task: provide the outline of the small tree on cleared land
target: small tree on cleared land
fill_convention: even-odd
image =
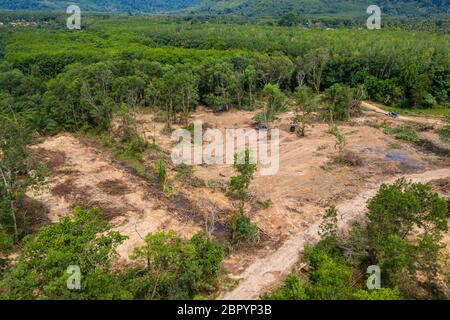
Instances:
[[[278,85],[266,84],[263,90],[263,95],[265,99],[264,109],[262,115],[264,124],[268,127],[275,119],[276,113],[283,111],[285,105],[286,97],[279,87]]]
[[[252,164],[250,158],[250,152],[247,148],[243,153],[239,154],[235,154],[234,159],[234,164],[233,166],[239,175],[231,177],[230,186],[229,184],[228,192],[230,195],[234,195],[238,197],[240,201],[240,207],[243,207],[244,202],[247,196],[248,189],[252,179],[257,167],[256,164]]]
[[[337,125],[333,123],[329,125],[330,127],[330,133],[334,136],[336,140],[335,147],[338,151],[338,156],[337,158],[338,162],[344,162],[345,160],[346,140],[345,136],[341,133]]]
[[[313,121],[312,117],[312,113],[317,110],[317,105],[314,99],[314,95],[312,89],[305,86],[297,87],[294,97],[298,106],[296,109],[296,114],[293,122],[296,126],[296,132],[299,137],[304,137],[306,134],[306,130],[307,126],[311,126]]]
[[[170,187],[165,163],[161,160],[157,160],[155,163],[155,168],[158,181],[161,187],[164,194],[169,195],[171,191],[171,187]]]
[[[309,78],[313,85],[315,89],[317,94],[319,95],[322,81],[322,75],[325,68],[330,59],[330,54],[328,49],[323,48],[319,48],[310,51],[306,55],[304,59],[305,69],[308,73]]]
[[[330,122],[346,120],[350,119],[353,116],[360,114],[361,110],[361,102],[365,95],[364,88],[361,86],[357,88],[352,88],[345,85],[339,84],[335,84],[327,89],[324,94],[323,99],[325,103],[325,110]]]
[[[256,169],[256,164],[252,164],[250,160],[250,152],[247,148],[242,154],[235,154],[234,169],[240,174],[232,177],[230,183],[227,194],[237,196],[239,200],[239,205],[238,212],[233,217],[230,224],[230,228],[232,233],[232,241],[234,244],[238,244],[244,241],[253,241],[257,239],[257,226],[251,222],[250,218],[245,215],[244,210],[244,204],[248,194],[248,189]]]

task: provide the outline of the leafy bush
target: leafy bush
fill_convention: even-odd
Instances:
[[[393,289],[389,288],[380,288],[380,289],[368,291],[364,290],[360,290],[358,291],[354,294],[354,298],[357,300],[401,300],[402,298],[400,293],[398,289],[397,288]]]
[[[137,124],[135,108],[128,106],[121,102],[120,109],[118,112],[118,114],[121,119],[120,136],[120,143],[116,147],[120,149],[124,153],[130,157],[138,159],[142,158],[142,153],[149,147],[149,143],[139,134]]]
[[[238,196],[241,201],[241,207],[243,202],[247,196],[247,191],[257,167],[256,164],[251,163],[250,152],[247,148],[243,153],[239,154],[235,154],[234,159],[234,163],[233,167],[239,174],[239,175],[231,177],[231,179],[228,190],[228,194]]]
[[[300,280],[297,276],[293,275],[288,275],[284,281],[282,287],[275,291],[269,295],[263,295],[263,299],[278,300],[308,300],[309,298],[306,292],[306,287],[305,289],[306,284]]]
[[[233,244],[239,244],[245,242],[252,242],[257,241],[258,237],[258,232],[257,225],[251,222],[250,218],[243,213],[239,213],[234,215],[229,226],[231,231],[232,236],[231,240]]]
[[[317,104],[312,89],[306,86],[298,86],[294,94],[294,97],[298,106],[296,110],[296,115],[293,121],[297,126],[296,132],[299,137],[304,137],[306,134],[306,127],[311,126],[313,121],[312,114],[317,108]]]
[[[272,206],[273,203],[272,202],[269,198],[268,200],[258,200],[257,203],[262,209],[267,209]]]
[[[338,151],[338,155],[336,159],[338,162],[343,163],[345,162],[345,150],[347,142],[346,141],[345,135],[342,134],[338,127],[338,126],[333,123],[329,125],[330,127],[330,133],[334,136],[336,140],[335,147]]]
[[[72,217],[63,217],[59,223],[42,228],[35,236],[29,236],[24,239],[24,248],[17,261],[6,270],[3,278],[0,282],[1,299],[77,299],[108,299],[131,298],[130,294],[121,287],[119,277],[112,269],[112,263],[116,255],[116,247],[126,239],[117,232],[110,231],[108,223],[103,219],[100,211],[94,209],[87,211],[75,209]],[[81,273],[81,290],[68,290],[66,283],[70,275],[66,271],[71,264],[79,266]]]
[[[310,284],[306,289],[307,294],[311,300],[334,300],[351,299],[353,291],[351,284],[351,282],[353,271],[351,265],[347,262],[345,258],[340,255],[334,254],[319,248],[305,247],[304,260],[310,264],[311,270],[309,273],[309,278]]]
[[[165,163],[161,160],[157,160],[155,164],[155,168],[157,176],[158,181],[164,193],[168,195],[171,191],[171,187],[170,187],[167,175],[166,167]]]
[[[447,218],[448,210],[446,201],[431,191],[430,185],[409,182],[404,179],[400,179],[391,185],[382,185],[376,196],[369,201],[368,208],[367,241],[370,248],[369,259],[378,263],[385,275],[385,284],[397,285],[402,289],[402,285],[406,283],[405,278],[411,279],[420,286],[424,286],[430,290],[437,279],[439,267],[439,258],[442,247],[439,243],[442,238],[442,234],[448,230]],[[426,281],[424,282],[418,278],[419,272]],[[414,234],[414,240],[410,239]]]
[[[198,295],[201,290],[210,291],[214,289],[215,278],[218,273],[223,254],[223,248],[203,233],[195,235],[190,241],[183,240],[173,232],[149,234],[145,239],[145,246],[135,249],[132,258],[139,265],[127,273],[126,278],[129,287],[136,299],[191,299]]]
[[[13,238],[13,237],[2,230],[0,230],[0,253],[9,253],[13,248],[14,243]]]
[[[361,105],[360,101],[364,96],[363,92],[361,88],[357,89],[351,88],[345,85],[339,84],[333,84],[330,88],[326,89],[324,93],[323,100],[325,103],[325,116],[332,122],[336,120],[347,120],[351,117],[357,115],[361,113]]]
[[[266,101],[262,115],[264,120],[263,123],[267,126],[274,121],[277,113],[283,111],[285,106],[286,97],[280,89],[278,85],[266,84],[263,90],[263,95]]]
[[[288,277],[281,288],[263,297],[277,299],[310,299],[314,300],[331,299],[382,300],[415,299],[446,299],[441,279],[446,276],[448,266],[445,262],[446,248],[441,242],[443,234],[448,230],[447,221],[448,209],[447,202],[431,190],[431,185],[409,182],[404,179],[399,179],[393,184],[381,186],[378,192],[368,203],[367,221],[364,226],[357,222],[352,225],[348,235],[341,239],[337,235],[337,212],[335,207],[329,208],[324,215],[324,219],[319,228],[320,240],[315,246],[306,246],[301,261],[306,264],[305,281],[294,275]],[[378,265],[381,270],[381,289],[370,291],[365,290],[366,283],[363,276],[370,265]]]
[[[329,253],[325,250],[311,247],[306,247],[304,256],[302,260],[309,264],[308,281],[301,281],[296,275],[289,275],[285,280],[281,288],[277,289],[272,293],[263,297],[276,300],[345,300],[353,298],[353,290],[351,286],[351,280],[353,272],[351,266],[347,263],[343,257]]]

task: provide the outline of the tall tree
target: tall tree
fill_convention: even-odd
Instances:
[[[265,99],[265,102],[263,114],[264,122],[267,126],[275,120],[276,113],[282,111],[285,106],[286,97],[280,89],[278,85],[266,84],[263,90],[263,95]]]
[[[323,72],[326,66],[330,59],[330,54],[328,49],[323,48],[320,48],[309,51],[305,56],[305,63],[308,64],[307,68],[309,76],[314,86],[316,93],[320,93],[322,77]]]
[[[37,186],[43,180],[41,168],[32,167],[27,148],[29,141],[29,136],[25,130],[15,119],[10,119],[0,115],[0,232],[3,232],[5,237],[8,234],[12,234],[16,243],[23,234],[26,216],[20,210],[20,206],[24,199],[25,193],[29,187]]]

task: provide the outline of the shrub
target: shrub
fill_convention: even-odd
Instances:
[[[282,287],[272,293],[273,294],[263,296],[263,299],[278,300],[308,300],[308,296],[306,292],[306,286],[297,276],[293,275],[288,275],[284,281]]]
[[[247,196],[247,191],[257,167],[256,164],[252,164],[250,160],[250,152],[247,148],[243,153],[239,154],[235,154],[234,159],[234,168],[240,175],[231,177],[230,184],[228,190],[228,194],[237,196],[241,201],[241,208],[244,201]]]
[[[302,86],[297,88],[295,92],[294,97],[298,106],[296,110],[296,115],[293,121],[297,127],[296,132],[299,137],[304,137],[306,134],[306,127],[311,126],[313,121],[312,114],[316,110],[317,106],[312,89],[306,86]]]
[[[239,244],[243,242],[252,242],[257,241],[258,236],[258,232],[256,224],[252,223],[249,217],[248,217],[242,213],[238,213],[240,214],[235,214],[232,218],[230,225],[230,229],[232,234],[232,244]]]
[[[334,300],[351,299],[353,294],[353,290],[351,285],[352,269],[348,264],[343,257],[330,253],[318,248],[306,247],[303,260],[309,264],[308,281],[301,281],[296,275],[289,275],[285,280],[282,287],[270,294],[262,297],[277,300]]]
[[[264,120],[263,123],[267,126],[275,120],[276,113],[283,111],[285,105],[286,97],[280,89],[278,85],[266,84],[263,89],[263,95],[266,101],[264,108],[263,116]]]
[[[449,229],[447,219],[448,209],[446,201],[437,194],[431,191],[431,185],[409,182],[404,179],[400,179],[391,185],[382,185],[376,196],[369,201],[368,206],[367,240],[370,254],[368,260],[377,261],[383,271],[385,284],[397,285],[403,290],[408,282],[406,279],[415,284],[427,289],[428,293],[432,295],[437,282],[440,268],[439,260],[443,247],[440,243],[443,233]],[[409,296],[417,294],[416,290],[407,289]]]
[[[358,291],[354,294],[354,298],[357,300],[401,300],[402,298],[400,292],[397,288],[393,289],[389,288],[380,288],[380,289],[368,291],[364,290],[360,290]]]
[[[24,248],[16,263],[12,265],[5,271],[3,279],[0,283],[1,299],[8,299],[110,299],[131,298],[131,294],[121,287],[119,276],[112,271],[112,261],[117,256],[116,249],[126,238],[114,231],[110,231],[110,227],[103,217],[102,213],[95,209],[87,211],[75,209],[72,217],[63,217],[60,222],[43,228],[34,236],[29,236],[24,239]],[[71,264],[79,266],[81,273],[81,290],[69,290],[66,285],[69,275],[66,271]]]
[[[447,202],[431,191],[430,185],[408,182],[403,178],[390,185],[382,185],[377,193],[368,203],[367,221],[363,225],[357,222],[353,223],[348,235],[344,240],[337,238],[337,212],[334,206],[327,210],[320,228],[321,239],[315,246],[306,246],[301,260],[307,264],[307,277],[304,282],[294,275],[288,277],[283,286],[270,295],[263,296],[263,298],[284,299],[309,299],[313,300],[332,299],[382,300],[415,299],[441,299],[446,297],[444,293],[446,289],[441,280],[447,273],[445,260],[446,254],[445,245],[441,244],[442,236],[448,230],[447,221],[448,209]],[[376,264],[381,267],[382,290],[365,291],[364,275],[368,266]]]
[[[268,200],[258,200],[257,203],[262,209],[267,209],[272,206],[273,203],[272,202],[269,198]]]
[[[335,136],[336,140],[335,147],[338,151],[338,156],[336,160],[340,163],[344,163],[345,161],[345,157],[344,159],[345,154],[346,140],[345,136],[339,131],[338,126],[334,124],[330,124],[330,133]]]
[[[341,84],[334,84],[324,92],[323,100],[325,103],[325,111],[327,116],[331,122],[338,120],[347,120],[351,117],[360,114],[361,110],[361,106],[360,101],[364,94],[361,88],[355,89],[349,87]]]
[[[193,236],[190,242],[195,246],[199,260],[201,264],[203,270],[203,274],[207,277],[213,277],[219,274],[220,268],[220,264],[223,258],[224,254],[223,247],[211,239],[206,232],[200,232]]]
[[[309,273],[309,284],[306,288],[306,292],[310,299],[315,300],[335,300],[350,299],[352,296],[352,291],[351,280],[353,272],[352,267],[345,260],[342,256],[322,250],[318,248],[306,247],[305,249],[304,260],[310,264],[311,271]]]
[[[157,176],[158,181],[161,187],[163,192],[166,194],[170,194],[171,190],[168,180],[166,168],[165,163],[161,160],[157,160],[155,164],[155,168]]]
[[[215,278],[218,273],[223,254],[222,247],[213,241],[204,233],[197,234],[189,241],[183,240],[173,232],[163,233],[163,232],[147,235],[144,247],[136,248],[131,258],[137,262],[138,266],[130,271],[126,276],[127,282],[136,299],[192,299],[199,294],[201,290],[213,290]]]

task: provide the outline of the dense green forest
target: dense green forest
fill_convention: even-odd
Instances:
[[[0,9],[17,10],[31,10],[54,11],[65,11],[68,6],[73,3],[79,6],[83,11],[98,12],[122,12],[145,13],[164,11],[170,11],[188,7],[198,2],[200,0],[116,0],[81,0],[77,1],[55,0],[48,1],[36,0],[18,0],[14,1],[4,0],[0,0]]]
[[[73,215],[37,231],[34,226],[43,210],[27,203],[26,191],[43,185],[47,168],[34,160],[27,147],[35,138],[65,132],[76,132],[98,136],[111,131],[113,117],[121,117],[125,124],[119,138],[123,152],[138,159],[147,148],[153,148],[133,130],[131,114],[138,108],[146,108],[162,114],[169,131],[174,123],[188,125],[189,116],[200,104],[212,108],[251,110],[259,109],[268,126],[289,99],[303,103],[304,115],[319,110],[326,122],[344,121],[361,112],[360,99],[368,98],[391,107],[417,109],[449,109],[450,79],[449,35],[441,31],[412,31],[394,27],[373,31],[355,28],[326,28],[319,26],[279,26],[261,21],[240,23],[181,17],[121,17],[106,15],[87,16],[80,31],[69,31],[65,26],[65,16],[33,13],[24,17],[36,25],[14,27],[6,23],[0,30],[0,299],[190,299],[211,294],[216,290],[220,266],[226,250],[207,234],[199,233],[186,241],[174,233],[147,234],[144,246],[137,248],[131,257],[136,267],[118,271],[113,266],[117,256],[116,247],[126,239],[113,230],[100,211],[75,209]],[[353,269],[362,270],[372,260],[382,261],[384,270],[389,274],[389,289],[386,295],[391,298],[442,298],[433,277],[426,272],[437,270],[436,262],[441,248],[438,243],[447,227],[445,217],[448,210],[446,202],[430,191],[430,186],[400,182],[393,186],[383,186],[378,194],[369,204],[369,217],[373,222],[366,227],[354,226],[351,240],[335,238],[335,225],[324,228],[324,239],[317,247],[306,252],[306,259],[317,266],[318,273],[309,275],[319,285],[313,290],[296,275],[289,278],[280,292],[272,292],[272,298],[315,299],[340,298],[367,298],[368,293],[343,286],[336,297],[324,296],[320,291],[322,266],[336,266],[343,270],[337,284],[347,283]],[[236,176],[232,177],[227,192],[240,200],[240,213],[234,216],[230,225],[232,246],[256,239],[256,227],[243,213],[247,190],[255,170],[248,162],[242,165],[235,163]],[[83,269],[88,285],[79,292],[71,292],[63,286],[68,277],[64,267],[76,260]],[[403,238],[416,227],[432,225],[416,245]],[[165,192],[166,169],[161,161],[156,165],[157,177]],[[416,290],[415,271],[425,272],[428,281]],[[345,260],[349,246],[358,246],[363,242],[367,245],[364,250],[352,247],[355,259]],[[21,252],[15,264],[9,262],[8,255],[19,247]],[[338,139],[342,136],[336,126],[330,125],[330,132]],[[5,12],[2,16],[8,22],[16,19]],[[392,219],[380,219],[387,212],[394,214]],[[402,287],[403,276],[408,280],[411,287]],[[334,219],[335,215],[331,209],[326,217]],[[298,123],[307,123],[306,119],[299,116]],[[319,108],[310,101],[320,101]],[[420,262],[419,267],[413,264],[414,259]],[[399,251],[391,249],[398,244]]]
[[[253,16],[281,16],[291,12],[297,15],[305,15],[307,16],[316,15],[364,16],[367,8],[374,3],[370,1],[364,0],[350,0],[338,1],[316,0],[277,0],[279,1],[266,0],[262,1],[258,0],[206,0],[194,5],[192,9],[188,8],[191,12],[227,14],[231,14]],[[395,1],[385,0],[375,2],[381,8],[383,13],[388,15],[399,16],[407,15],[410,16],[420,16],[441,15],[448,14],[449,5],[447,1],[443,0],[425,1],[405,0]]]
[[[380,32],[354,29],[336,29],[332,30],[252,25],[175,23],[151,18],[106,18],[86,20],[82,31],[74,32],[51,25],[43,28],[3,28],[1,32],[1,51],[5,57],[1,66],[2,109],[7,112],[22,113],[32,122],[28,127],[43,132],[54,132],[61,128],[75,130],[88,123],[95,126],[100,115],[94,115],[84,97],[86,84],[94,83],[108,73],[107,81],[101,91],[88,93],[95,98],[95,104],[111,110],[111,101],[121,102],[132,92],[136,93],[139,104],[152,105],[155,83],[173,71],[181,69],[193,75],[199,95],[198,102],[212,106],[222,105],[244,107],[251,101],[249,93],[258,95],[265,84],[276,84],[287,93],[292,92],[298,85],[309,84],[319,93],[337,83],[352,87],[363,86],[368,98],[394,107],[425,108],[448,106],[450,63],[448,52],[448,36],[429,32],[413,32],[401,30],[384,30]],[[73,117],[66,119],[69,110]]]

